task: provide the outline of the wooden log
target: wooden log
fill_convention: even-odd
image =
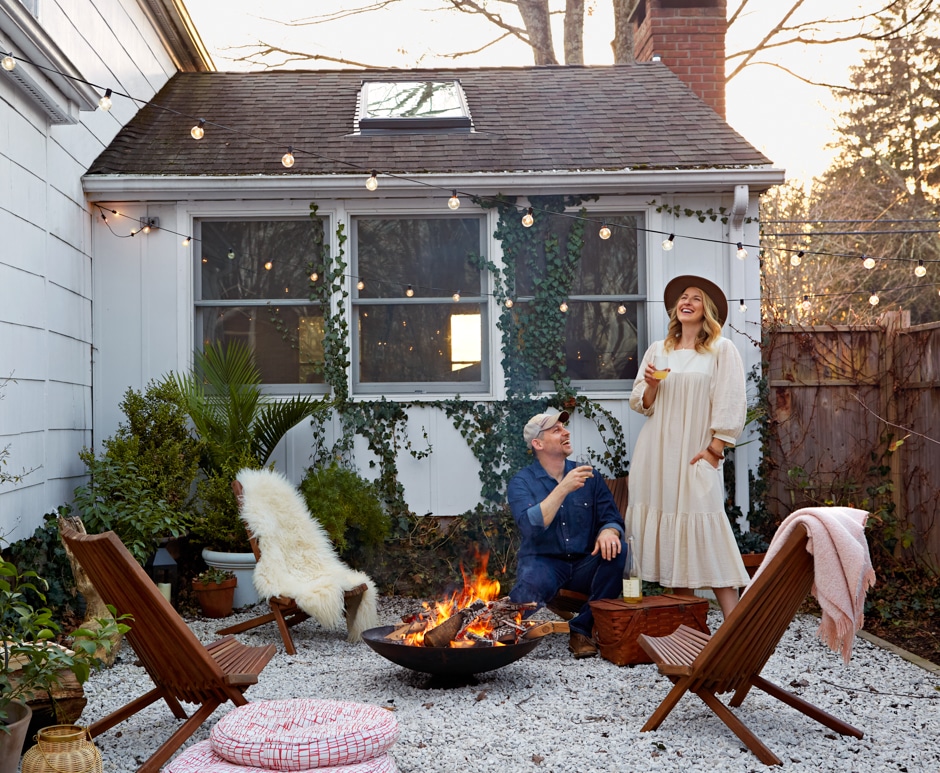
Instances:
[[[529,628],[523,635],[522,639],[529,639],[538,638],[553,633],[570,633],[569,623],[562,621],[545,621]]]
[[[418,633],[424,630],[426,625],[423,621],[416,621],[398,627],[386,635],[383,639],[391,641],[399,641],[403,640],[409,635]]]
[[[463,616],[459,613],[453,615],[442,623],[426,632],[424,638],[424,645],[432,647],[448,647],[461,630],[464,622]]]

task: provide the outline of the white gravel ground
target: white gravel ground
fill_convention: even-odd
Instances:
[[[273,623],[237,637],[248,644],[277,642],[279,651],[246,694],[250,700],[302,697],[357,701],[395,709],[401,735],[391,751],[401,773],[540,771],[579,773],[613,771],[761,771],[766,769],[697,697],[686,695],[656,732],[640,733],[640,728],[665,695],[670,684],[650,665],[618,668],[600,657],[575,661],[567,650],[567,636],[551,634],[527,656],[501,669],[475,676],[476,684],[441,689],[429,676],[392,664],[363,644],[349,644],[340,632],[326,632],[310,620],[294,629],[298,655],[286,656]],[[784,771],[816,771],[936,773],[940,770],[940,677],[857,637],[851,663],[847,666],[814,635],[819,621],[808,615],[795,620],[764,671],[764,676],[864,731],[864,739],[842,737],[761,692],[754,689],[736,714],[782,759]],[[107,773],[131,773],[167,739],[179,724],[161,701],[97,738]],[[80,722],[90,723],[149,689],[151,683],[127,647],[113,668],[92,676],[85,687],[88,704]],[[383,624],[391,624],[420,605],[412,599],[381,598],[380,615]],[[260,612],[261,608],[222,621],[188,620],[200,640],[212,641],[215,629]],[[227,703],[194,736],[187,745],[208,737],[210,727],[233,706]],[[708,622],[714,631],[721,616],[712,610]]]

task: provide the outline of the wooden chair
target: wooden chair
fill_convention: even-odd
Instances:
[[[639,643],[674,686],[641,730],[656,730],[686,692],[695,693],[764,764],[779,765],[781,761],[715,694],[734,692],[729,706],[740,707],[752,686],[758,688],[840,734],[863,738],[862,732],[792,693],[779,687],[759,675],[813,585],[813,556],[807,550],[807,533],[805,527],[799,525],[746,592],[736,607],[712,636],[682,625],[670,636],[650,637],[640,634]]]
[[[297,652],[291,635],[290,628],[309,619],[310,615],[300,609],[294,599],[281,595],[268,598],[270,612],[248,620],[219,630],[219,634],[235,634],[275,621],[284,644],[286,653],[292,655]],[[344,608],[347,625],[355,615],[367,587],[364,582],[355,587],[344,591]],[[245,495],[240,481],[234,480],[231,484],[240,507]],[[261,550],[257,539],[251,535],[250,542],[252,550],[257,561],[261,556]]]
[[[245,705],[244,691],[257,681],[260,673],[276,652],[275,646],[249,647],[229,636],[203,646],[113,532],[94,535],[82,534],[64,523],[61,527],[62,538],[88,576],[105,603],[113,605],[119,615],[132,615],[127,640],[155,685],[153,689],[89,726],[91,737],[98,736],[162,698],[177,719],[186,720],[139,769],[137,773],[157,773],[162,766],[220,705],[230,700],[237,706]],[[180,701],[199,705],[192,717],[187,717]]]
[[[565,620],[569,620],[576,616],[588,599],[588,595],[562,588],[553,599],[546,603],[546,607],[554,613]],[[613,479],[605,479],[620,513],[625,515],[628,503],[628,475]]]

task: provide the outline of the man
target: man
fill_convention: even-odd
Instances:
[[[590,600],[620,597],[626,553],[624,541],[624,521],[606,484],[590,465],[578,466],[567,458],[572,452],[570,434],[565,425],[570,415],[564,412],[537,414],[524,426],[523,437],[537,459],[513,477],[508,486],[509,505],[522,537],[517,566],[517,581],[509,596],[515,603],[536,602],[541,605],[552,599],[561,587],[586,594]],[[592,639],[593,617],[589,604],[585,603],[578,615],[571,619],[569,648],[577,659],[596,655],[597,649]]]

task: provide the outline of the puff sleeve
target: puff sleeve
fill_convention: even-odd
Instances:
[[[714,374],[711,386],[711,431],[713,436],[731,445],[735,444],[744,427],[746,414],[745,380],[743,362],[736,346],[729,339],[720,338]]]

